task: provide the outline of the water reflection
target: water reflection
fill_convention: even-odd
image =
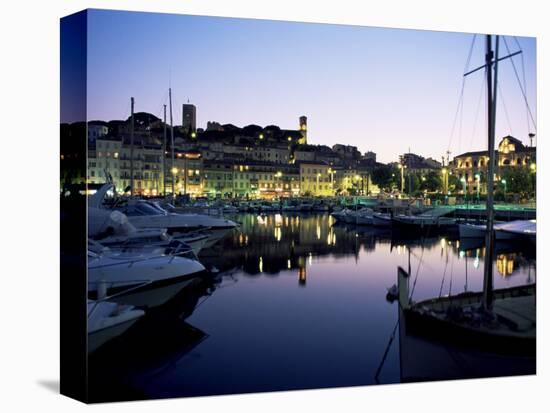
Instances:
[[[99,396],[124,398],[124,390],[134,398],[191,396],[296,389],[320,388],[445,378],[466,378],[534,371],[533,363],[519,366],[506,360],[494,359],[488,364],[481,362],[477,356],[468,359],[468,364],[457,362],[467,355],[407,336],[399,321],[398,305],[386,301],[387,288],[396,282],[396,267],[409,268],[414,300],[481,290],[485,251],[483,243],[462,242],[452,235],[409,237],[374,228],[336,225],[329,215],[266,215],[243,214],[229,217],[241,223],[240,229],[210,249],[201,251],[199,258],[209,268],[214,266],[221,270],[216,281],[206,281],[194,291],[182,292],[171,308],[153,314],[91,360],[91,382]],[[528,246],[496,243],[495,288],[531,283],[536,280],[535,252]]]
[[[115,338],[95,352],[90,355],[88,364],[89,396],[91,402],[100,402],[151,398],[147,383],[153,380],[159,375],[166,374],[176,367],[178,361],[207,338],[207,333],[185,321],[205,299],[211,296],[216,289],[219,282],[211,279],[197,278],[179,292],[172,300],[155,310],[150,311],[124,334]]]
[[[445,263],[443,267],[439,266],[442,271],[459,260],[465,260],[463,271],[466,278],[469,264],[473,273],[479,272],[485,257],[485,249],[482,240],[460,240],[452,236],[438,236],[408,237],[402,233],[396,234],[387,229],[335,225],[332,217],[326,214],[284,216],[280,214],[268,215],[243,214],[230,217],[241,223],[241,229],[213,248],[201,254],[201,259],[223,270],[237,268],[243,271],[245,275],[256,276],[263,274],[272,276],[290,270],[295,273],[300,285],[306,285],[307,265],[313,265],[323,257],[338,261],[353,258],[357,263],[361,255],[374,254],[377,248],[384,253],[388,249],[401,257],[409,248],[414,255],[424,254],[425,271],[435,270],[434,261]],[[508,277],[534,266],[534,250],[528,246],[518,245],[508,242],[497,242],[496,247],[495,273],[503,277]],[[530,270],[530,279],[534,279],[534,271]],[[389,260],[388,256],[382,257],[375,258]]]

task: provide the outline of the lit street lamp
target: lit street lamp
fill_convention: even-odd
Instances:
[[[502,179],[501,182],[504,186],[504,199],[506,200],[507,184],[507,183],[506,179]]]
[[[475,179],[477,183],[476,185],[477,199],[479,203],[480,195],[480,174],[478,173],[475,174]]]
[[[399,165],[399,169],[401,169],[401,192],[402,194],[405,190],[405,175],[404,177],[405,171],[405,165],[401,164]]]
[[[175,197],[175,191],[174,187],[176,179],[176,176],[178,172],[178,170],[176,167],[172,167],[171,169],[172,177],[172,197]]]
[[[334,194],[334,175],[335,171],[331,168],[330,169],[329,167],[328,172],[330,176],[331,190],[332,194]]]
[[[278,182],[277,186],[281,185],[281,189],[282,189],[282,185],[283,186],[281,182],[282,173],[283,172],[279,171],[274,175],[278,178]]]
[[[316,177],[317,179],[316,183],[317,181],[316,189],[318,193],[320,192],[319,187],[319,178],[321,177],[321,173],[317,173]]]

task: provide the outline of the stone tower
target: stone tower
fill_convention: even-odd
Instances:
[[[299,124],[301,135],[302,133],[302,139],[300,139],[299,143],[302,144],[307,144],[307,117],[305,116],[300,116],[299,120]]]

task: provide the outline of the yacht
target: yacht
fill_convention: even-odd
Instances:
[[[330,215],[338,222],[346,222],[346,218],[345,218],[349,211],[349,210],[344,208],[333,212]]]
[[[362,225],[366,224],[368,225],[372,224],[372,218],[373,210],[367,207],[361,205],[357,205],[354,210],[348,209],[346,214],[343,217],[344,222],[348,224],[357,224]]]
[[[495,223],[494,225],[495,237],[496,240],[507,240],[512,241],[517,240],[519,241],[523,239],[532,241],[534,242],[536,238],[536,220],[515,220],[515,221]],[[486,234],[486,224],[477,224],[463,223],[459,225],[460,238],[484,238]]]
[[[167,211],[157,203],[136,199],[129,199],[125,205],[120,205],[113,209],[106,209],[103,205],[103,200],[113,184],[107,183],[89,199],[89,226],[94,230],[88,235],[93,236],[105,228],[112,227],[112,232],[116,233],[116,229],[124,226],[129,227],[124,222],[120,223],[116,220],[126,221],[123,216],[127,217],[128,222],[137,229],[154,228],[158,229],[165,228],[170,235],[177,234],[183,234],[198,230],[208,229],[211,233],[210,239],[206,246],[212,245],[238,226],[235,222],[221,217],[192,213],[173,213]],[[112,214],[116,211],[124,215]]]
[[[387,213],[373,213],[372,217],[373,219],[373,225],[376,227],[391,227],[392,223],[391,214]]]
[[[167,255],[157,250],[130,252],[97,248],[97,244],[91,243],[88,252],[88,292],[91,298],[116,298],[117,302],[139,306],[152,307],[162,305],[169,300],[195,277],[203,276],[206,272],[205,267],[195,259],[176,255]]]
[[[520,241],[524,239],[534,243],[536,242],[536,220],[518,220],[509,222],[495,225],[495,238],[498,240],[516,240]]]
[[[444,208],[437,208],[435,209],[429,210],[417,215],[395,215],[392,219],[392,226],[401,227],[412,229],[445,229],[457,226],[456,225],[456,219],[444,216],[452,211]]]
[[[198,255],[209,239],[210,235],[207,230],[201,230],[173,236],[168,234],[165,228],[146,228],[142,229],[136,229],[124,234],[114,234],[97,240],[104,246],[112,248],[122,248],[129,249],[142,248],[146,246],[163,247],[167,248],[173,246],[174,243],[180,242],[190,246],[194,254]]]
[[[374,211],[372,209],[368,208],[363,208],[355,213],[355,224],[358,225],[373,225],[373,215]]]
[[[486,234],[486,226],[487,225],[483,224],[463,223],[459,223],[459,235],[461,239],[470,238],[484,238]]]
[[[142,317],[145,315],[145,311],[138,309],[131,305],[123,305],[115,302],[88,300],[87,307],[88,352],[90,354],[112,339],[122,334],[126,331]]]

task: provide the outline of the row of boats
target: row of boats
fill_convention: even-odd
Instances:
[[[164,305],[198,278],[206,277],[216,272],[215,268],[205,268],[198,258],[199,251],[214,245],[238,226],[236,222],[220,217],[203,214],[189,213],[171,205],[149,200],[135,199],[118,200],[106,202],[106,196],[114,188],[108,182],[88,199],[88,250],[87,254],[88,282],[88,352],[94,351],[110,340],[126,331],[151,309]]]
[[[332,212],[331,216],[338,222],[355,225],[371,225],[377,227],[394,227],[412,230],[458,230],[461,239],[472,238],[484,238],[486,233],[486,223],[470,222],[447,216],[451,211],[445,208],[434,208],[415,215],[409,214],[395,214],[391,212],[375,212],[371,207],[359,206],[352,209],[346,208]],[[535,243],[536,237],[536,220],[515,220],[507,222],[496,222],[494,226],[495,240],[528,240]]]
[[[295,198],[290,199],[272,200],[257,200],[225,202],[220,200],[211,202],[206,200],[196,200],[186,207],[191,209],[207,211],[209,213],[215,213],[215,212],[227,214],[234,213],[275,213],[286,212],[290,213],[319,212],[329,212],[341,208],[340,201],[336,199]]]

